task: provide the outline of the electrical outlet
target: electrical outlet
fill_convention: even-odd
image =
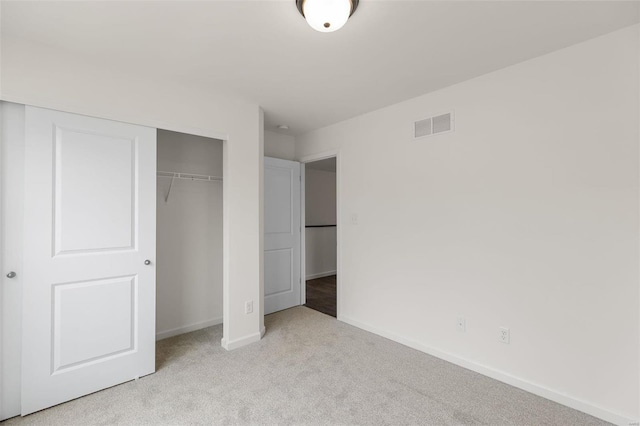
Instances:
[[[246,301],[245,304],[245,314],[249,314],[253,313],[253,301]]]
[[[463,332],[467,331],[466,330],[466,319],[462,317],[458,317],[456,323],[458,331]]]
[[[500,327],[499,330],[499,341],[503,343],[508,344],[510,343],[510,329],[505,327]]]
[[[351,222],[353,225],[357,225],[358,223],[358,214],[355,213],[351,215]]]

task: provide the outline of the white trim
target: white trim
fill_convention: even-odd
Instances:
[[[99,111],[76,107],[59,103],[53,103],[49,101],[45,101],[4,94],[0,93],[0,100],[10,102],[37,107],[82,115],[144,126],[159,129],[199,136],[211,138],[225,141],[229,139],[227,133],[177,124],[167,123],[160,121],[125,114],[121,115],[108,113],[104,111]]]
[[[306,280],[310,280],[325,277],[335,275],[337,275],[337,271],[335,270],[333,271],[328,271],[319,273],[311,274],[307,276],[306,275]]]
[[[459,356],[428,346],[411,339],[341,315],[339,320],[358,328],[365,330],[417,350],[494,379],[558,403],[583,412],[606,421],[619,425],[637,424],[639,419],[632,419],[622,415],[563,393],[512,375],[510,374]]]
[[[315,154],[311,154],[301,157],[298,161],[302,163],[307,163],[335,157],[337,158],[339,155],[339,150],[331,150]],[[337,166],[336,169],[337,172]]]
[[[342,229],[341,208],[341,181],[342,177],[341,164],[341,158],[338,152],[336,155],[336,204],[337,216],[336,239],[337,277],[336,281],[337,289],[337,306],[336,317],[340,317],[342,313],[342,276],[343,278],[342,269]]]
[[[156,333],[156,341],[182,334],[213,326],[217,325],[222,324],[224,318],[218,317],[205,321],[199,322],[184,326],[162,331]]]
[[[260,341],[265,332],[264,328],[260,330],[260,331],[235,340],[229,341],[225,338],[221,338],[221,343],[222,347],[228,351],[234,350],[247,345]]]
[[[341,245],[342,241],[342,230],[341,209],[341,163],[340,150],[331,150],[303,156],[298,160],[303,164],[334,157],[336,158],[336,211],[337,219],[336,224],[337,252],[336,250],[337,262],[337,278],[336,282],[337,288],[337,319],[340,320],[342,316],[342,273],[342,249]],[[306,250],[303,248],[302,253],[303,264],[306,264]]]
[[[300,191],[301,195],[300,199],[301,205],[300,213],[301,217],[300,226],[300,278],[300,305],[306,305],[306,229],[306,167],[305,163],[300,163]]]

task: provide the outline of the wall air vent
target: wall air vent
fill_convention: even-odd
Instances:
[[[414,139],[435,135],[452,131],[454,127],[453,124],[453,113],[451,112],[437,115],[414,122]]]

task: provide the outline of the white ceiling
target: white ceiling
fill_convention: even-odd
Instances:
[[[638,22],[640,3],[636,1],[531,1],[360,1],[359,8],[344,28],[334,33],[320,33],[312,30],[298,13],[293,1],[183,1],[101,2],[87,1],[1,2],[2,36],[18,37],[64,49],[95,63],[123,72],[148,73],[197,85],[204,90],[229,94],[258,102],[264,109],[267,129],[295,135],[330,124],[502,68]],[[274,127],[286,123],[291,130],[283,132]]]

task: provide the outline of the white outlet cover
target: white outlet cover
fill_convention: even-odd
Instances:
[[[249,301],[245,302],[245,314],[249,314],[253,313],[253,301]]]
[[[467,331],[466,330],[466,319],[462,317],[458,317],[456,323],[458,331],[463,332]]]
[[[498,338],[499,336],[499,341],[503,343],[508,344],[510,343],[510,329],[505,327],[500,327],[499,329],[499,333]]]

